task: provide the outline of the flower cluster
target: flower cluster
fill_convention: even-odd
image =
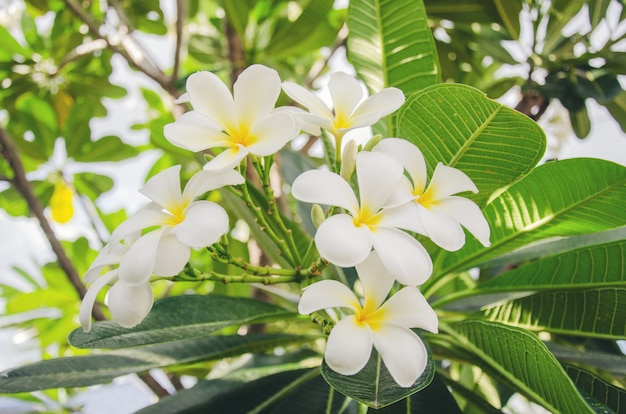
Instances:
[[[291,193],[296,200],[315,204],[315,212],[327,207],[313,238],[320,258],[336,266],[356,268],[362,290],[359,296],[339,281],[326,279],[308,285],[303,291],[299,305],[300,313],[307,314],[338,307],[338,320],[328,338],[324,359],[330,368],[343,375],[353,375],[365,367],[375,347],[394,380],[402,387],[410,387],[424,371],[428,361],[428,353],[421,339],[412,329],[419,328],[435,333],[439,330],[437,316],[417,287],[430,277],[433,267],[429,253],[418,240],[417,235],[429,238],[444,250],[455,251],[465,244],[465,229],[486,247],[489,243],[489,226],[478,205],[457,193],[479,192],[471,179],[458,169],[438,163],[429,181],[424,156],[415,145],[401,138],[385,138],[361,151],[354,142],[343,143],[344,136],[352,129],[372,125],[399,108],[404,102],[403,92],[391,87],[365,99],[359,81],[344,73],[331,74],[329,86],[333,107],[329,107],[313,93],[294,83],[281,82],[277,72],[262,65],[254,65],[244,70],[233,86],[233,94],[213,73],[199,72],[188,77],[187,92],[178,101],[190,103],[193,109],[164,127],[165,136],[173,144],[192,151],[209,151],[214,157],[180,190],[179,166],[169,168],[149,180],[140,191],[153,201],[116,229],[107,245],[93,263],[85,278],[92,283],[81,308],[80,320],[86,331],[90,326],[90,312],[98,291],[108,284],[115,283],[107,295],[112,318],[129,328],[144,320],[152,305],[151,275],[170,277],[182,271],[190,256],[190,249],[211,246],[229,229],[228,216],[222,207],[212,202],[198,199],[205,192],[225,186],[242,185],[241,195],[249,206],[254,205],[242,174],[248,164],[241,162],[248,156],[260,176],[267,198],[273,197],[269,184],[269,172],[274,154],[302,131],[319,135],[323,129],[335,138],[337,160],[341,160],[342,146],[347,154],[339,165],[304,172],[292,182]],[[301,269],[297,247],[273,233],[283,228],[286,239],[291,234],[281,222],[280,214],[268,213],[277,221],[275,226],[267,225],[256,207],[256,218],[295,268]],[[275,107],[281,91],[309,111],[294,107]],[[276,199],[267,203],[275,209]]]

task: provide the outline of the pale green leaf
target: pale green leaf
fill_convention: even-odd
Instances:
[[[492,322],[477,320],[467,320],[451,325],[451,333],[464,349],[475,356],[473,363],[481,366],[484,370],[509,384],[514,389],[552,412],[569,413],[593,413],[559,363],[542,342],[533,334],[523,329]]]
[[[172,341],[203,336],[229,326],[245,324],[263,321],[269,318],[283,318],[294,314],[274,305],[246,298],[239,298],[211,295],[184,295],[165,298],[155,303],[150,313],[143,322],[131,329],[124,328],[112,321],[98,322],[94,323],[90,332],[86,333],[80,328],[70,333],[68,340],[72,345],[82,348],[118,348]]]
[[[484,93],[468,86],[455,84],[444,84],[431,87],[410,97],[398,114],[398,124],[397,135],[416,144],[425,156],[429,172],[431,174],[438,162],[460,169],[472,179],[479,190],[479,194],[470,196],[480,205],[484,204],[493,192],[511,183],[530,171],[539,161],[544,154],[546,142],[544,133],[538,125],[525,116],[486,97]]]
[[[603,288],[599,289],[575,290],[560,290],[540,293],[487,308],[483,312],[484,317],[489,320],[513,325],[534,331],[546,331],[577,336],[594,337],[612,339],[626,339],[626,288]]]
[[[626,390],[616,387],[587,371],[574,366],[566,365],[565,370],[576,385],[578,389],[592,397],[614,413],[622,413],[626,408]],[[596,412],[611,414],[611,411],[603,411],[599,410]]]

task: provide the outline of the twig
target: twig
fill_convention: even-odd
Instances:
[[[180,66],[180,58],[183,40],[183,31],[184,19],[186,11],[185,2],[184,0],[177,0],[176,3],[177,14],[176,27],[176,42],[175,46],[173,68],[171,76],[171,84],[174,85],[177,80],[179,76]]]

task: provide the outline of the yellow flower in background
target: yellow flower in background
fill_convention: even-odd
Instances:
[[[59,179],[55,184],[53,193],[49,204],[53,220],[59,223],[67,223],[73,216],[74,212],[72,200],[73,200],[73,193],[69,184],[64,179]]]

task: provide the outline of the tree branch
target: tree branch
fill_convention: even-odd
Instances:
[[[174,55],[173,70],[171,76],[171,84],[174,85],[177,80],[179,76],[180,66],[180,56],[182,47],[183,37],[183,31],[184,19],[186,11],[185,2],[184,0],[177,0],[176,3],[177,14],[176,25],[176,41]]]

